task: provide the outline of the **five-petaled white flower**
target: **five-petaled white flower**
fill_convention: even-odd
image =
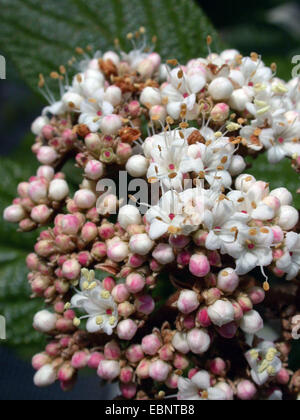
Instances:
[[[224,391],[217,387],[211,387],[210,380],[210,376],[208,372],[204,371],[199,371],[190,379],[180,377],[178,381],[178,389],[179,391],[177,396],[178,400],[226,400],[226,395]]]
[[[285,250],[284,254],[277,262],[277,268],[281,270],[287,274],[286,279],[291,280],[295,278],[298,274],[300,269],[300,235],[294,232],[289,232],[286,234],[285,245]]]
[[[112,104],[104,100],[104,89],[100,89],[95,92],[92,98],[83,101],[80,106],[81,110],[81,114],[78,121],[82,124],[86,124],[92,132],[96,132],[100,129],[101,123],[101,119],[105,116],[113,114],[114,108]]]

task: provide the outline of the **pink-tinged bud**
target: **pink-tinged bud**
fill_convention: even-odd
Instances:
[[[175,259],[175,257],[173,249],[170,245],[161,243],[155,249],[152,254],[156,261],[160,264],[164,265],[172,263]]]
[[[238,303],[232,300],[231,301],[231,302],[233,306],[235,313],[234,321],[240,321],[243,317],[244,313],[242,309]]]
[[[140,362],[136,369],[136,375],[141,379],[145,379],[149,378],[149,374],[151,362],[147,359],[145,359],[141,361]]]
[[[239,285],[239,278],[234,269],[230,268],[227,268],[219,272],[218,276],[217,287],[224,292],[229,293],[231,293],[235,291]]]
[[[117,378],[120,374],[120,365],[118,361],[102,360],[104,361],[100,361],[97,373],[99,377],[108,381],[112,381]]]
[[[128,109],[131,116],[136,117],[140,115],[141,110],[140,103],[137,101],[131,101],[128,106]]]
[[[208,313],[209,317],[213,324],[219,326],[217,327],[221,327],[233,321],[234,319],[235,313],[234,309],[232,305],[229,301],[219,300],[212,305],[208,307]]]
[[[222,295],[221,291],[217,288],[210,288],[212,289],[205,290],[202,294],[203,298],[204,298],[206,303],[208,306],[212,305],[222,297]]]
[[[112,292],[112,291],[116,285],[115,280],[111,277],[108,277],[104,278],[102,282],[103,286],[107,291]]]
[[[169,244],[174,248],[178,249],[182,249],[186,247],[190,242],[190,238],[186,236],[182,235],[177,235],[179,236],[170,236],[169,240]]]
[[[293,197],[291,193],[286,188],[282,187],[283,188],[278,188],[272,191],[271,191],[270,195],[275,197],[279,199],[282,206],[289,205],[291,205],[293,201]]]
[[[210,370],[214,375],[219,376],[225,376],[226,372],[226,364],[224,360],[220,358],[216,358],[210,362]]]
[[[293,207],[289,206],[282,206],[279,211],[278,214],[279,218],[278,221],[278,225],[284,230],[291,230],[295,227],[298,222],[299,218],[299,214],[297,210]]]
[[[159,122],[164,122],[167,116],[167,112],[166,108],[162,105],[153,105],[155,106],[151,107],[149,114],[150,118],[153,119],[154,117],[154,121],[158,123]]]
[[[72,331],[74,331],[75,328],[74,327],[73,322],[74,321],[63,318],[59,318],[56,324],[56,329],[61,332],[64,333],[68,333]]]
[[[122,321],[118,324],[117,331],[118,337],[122,340],[126,340],[128,341],[132,339],[135,335],[137,331],[137,324],[133,321],[131,319],[127,319]]]
[[[182,290],[180,294],[177,304],[178,309],[181,313],[185,314],[189,314],[195,311],[199,306],[199,301],[197,293],[191,290]]]
[[[221,328],[217,328],[218,333],[224,338],[229,339],[231,339],[236,336],[236,335],[238,328],[237,324],[234,322],[232,322],[222,326]]]
[[[64,312],[64,317],[66,320],[70,320],[73,321],[76,316],[75,312],[72,310],[68,310]]]
[[[100,152],[102,145],[101,141],[98,134],[94,133],[91,133],[87,135],[84,140],[87,148],[88,149],[93,152]]]
[[[8,222],[13,223],[17,223],[19,222],[26,217],[26,214],[22,206],[20,205],[14,205],[7,207],[4,211],[4,219]]]
[[[58,380],[63,382],[67,382],[71,380],[76,373],[76,371],[71,365],[71,363],[67,362],[63,364],[63,366],[59,369],[58,374]]]
[[[105,223],[98,229],[99,233],[99,237],[100,235],[101,239],[106,240],[113,238],[113,237],[115,233],[114,225],[113,225],[109,223]]]
[[[159,351],[159,358],[164,361],[171,361],[173,358],[174,354],[174,350],[171,344],[165,344]]]
[[[206,231],[200,230],[193,234],[193,240],[196,245],[200,247],[201,246],[205,247],[205,245],[208,234]]]
[[[193,368],[189,370],[188,374],[188,378],[191,379],[193,378],[193,376],[197,375],[195,374],[199,372],[199,369],[195,368]]]
[[[120,381],[125,384],[132,382],[133,377],[133,373],[134,373],[132,368],[128,366],[125,366],[125,367],[121,369],[120,376]]]
[[[34,370],[38,371],[39,370],[45,365],[49,364],[51,362],[51,358],[46,354],[45,353],[41,353],[36,355],[32,358],[32,365],[34,369]]]
[[[148,58],[152,63],[153,64],[155,69],[158,69],[161,63],[161,58],[159,54],[154,52],[152,53],[148,56]]]
[[[130,144],[124,143],[119,143],[116,152],[118,162],[123,163],[123,164],[127,162],[130,157],[131,157],[133,152],[131,147]]]
[[[50,166],[45,165],[39,167],[37,173],[37,177],[41,178],[45,178],[46,180],[51,181],[54,177],[55,173],[54,169]]]
[[[177,261],[178,265],[184,267],[188,265],[189,265],[192,254],[188,251],[183,250],[185,251],[180,252],[177,257]]]
[[[56,290],[54,285],[49,287],[48,287],[44,293],[44,298],[47,300],[52,300],[54,297],[56,293]]]
[[[144,289],[146,283],[145,281],[145,277],[142,275],[138,273],[132,273],[128,275],[126,279],[126,286],[130,293],[136,294],[140,292]]]
[[[125,260],[128,257],[129,253],[129,249],[127,243],[124,242],[119,240],[113,241],[115,240],[112,240],[108,242],[107,247],[107,254],[108,258],[115,262],[121,262]]]
[[[122,125],[122,121],[121,119],[118,115],[112,114],[103,117],[100,124],[100,128],[103,134],[110,135],[118,134],[116,133],[121,129]]]
[[[126,357],[130,363],[136,363],[140,361],[144,358],[144,353],[142,349],[142,346],[137,344],[133,344],[135,345],[131,345],[126,351]]]
[[[215,386],[219,389],[224,392],[226,396],[226,400],[229,401],[235,400],[234,399],[234,394],[233,390],[231,386],[225,382],[220,382]]]
[[[254,384],[251,382],[247,380],[244,380],[240,382],[237,387],[237,397],[241,400],[248,401],[253,400],[257,392],[257,390]]]
[[[106,257],[107,253],[107,249],[106,244],[101,242],[98,242],[93,245],[91,252],[92,257],[99,261]]]
[[[190,262],[189,267],[190,272],[195,276],[201,278],[201,277],[205,277],[210,271],[210,265],[208,260],[206,256],[202,254],[194,254],[191,258]]]
[[[106,344],[104,348],[104,354],[106,359],[111,360],[116,360],[120,359],[121,355],[121,350],[119,346],[116,342],[117,341],[111,341]]]
[[[35,251],[39,256],[47,258],[55,252],[55,249],[53,244],[51,241],[43,240],[41,241],[39,241],[35,246]]]
[[[271,208],[276,212],[280,209],[281,205],[281,203],[280,201],[277,197],[270,195],[268,196],[262,200],[264,204]]]
[[[81,221],[77,215],[73,215],[69,214],[64,216],[61,219],[60,226],[61,224],[62,233],[66,234],[67,235],[76,235],[78,232],[81,226]]]
[[[91,254],[87,251],[82,251],[77,255],[77,259],[79,263],[82,267],[87,267],[91,264],[92,260]]]
[[[280,384],[283,385],[287,385],[289,383],[290,379],[290,374],[287,369],[283,368],[279,371],[279,372],[276,377],[276,381]]]
[[[251,311],[253,308],[253,304],[249,297],[246,295],[241,294],[241,295],[237,297],[237,302],[242,309],[244,313]]]
[[[221,257],[219,252],[217,251],[210,251],[207,253],[207,257],[210,265],[216,267],[221,267],[222,265]]]
[[[282,230],[279,226],[274,226],[270,229],[272,229],[273,235],[273,243],[278,244],[282,242],[284,238],[284,234]]]
[[[62,271],[64,277],[69,280],[74,280],[78,278],[79,278],[80,274],[81,268],[80,264],[75,259],[71,259],[69,260],[68,260],[63,264]]]
[[[130,295],[130,293],[126,285],[122,283],[115,286],[112,291],[112,295],[114,299],[117,303],[121,303],[127,301]]]
[[[18,195],[22,198],[27,198],[28,196],[29,183],[25,182],[23,182],[19,184],[18,187],[17,192],[18,190]]]
[[[49,190],[49,196],[51,200],[58,201],[58,202],[63,200],[67,197],[69,193],[69,189],[68,185],[66,181],[62,179],[55,179],[50,183]]]
[[[55,239],[55,243],[60,250],[61,251],[66,253],[71,252],[75,249],[75,245],[68,235],[57,235]]]
[[[83,351],[78,351],[80,352],[76,352],[73,356],[71,362],[72,367],[76,369],[82,369],[86,367],[87,367],[88,362],[89,358],[90,357],[88,353]]]
[[[167,379],[171,371],[171,366],[168,364],[160,360],[155,361],[150,364],[149,372],[149,376],[154,380],[160,382],[165,382]]]
[[[55,150],[51,147],[47,146],[43,146],[38,150],[37,157],[38,161],[44,165],[51,165],[58,159],[58,155]]]
[[[26,262],[28,269],[32,271],[36,271],[38,269],[39,263],[39,259],[37,255],[33,253],[32,253],[28,255],[26,259]]]
[[[176,389],[178,388],[178,384],[179,376],[177,374],[173,373],[167,379],[165,383],[168,388],[171,389]]]
[[[146,79],[151,78],[151,77],[154,72],[155,68],[153,62],[148,57],[140,62],[137,68],[137,71],[140,75],[141,76]]]
[[[95,352],[91,354],[89,359],[88,362],[88,366],[89,368],[97,370],[101,361],[105,360],[105,357],[103,353],[97,352]]]
[[[183,354],[186,354],[190,352],[190,348],[187,339],[187,334],[183,332],[176,332],[176,333],[173,338],[172,343],[173,347],[178,351]]]
[[[129,242],[130,250],[134,253],[135,253],[139,255],[145,256],[152,250],[154,246],[154,242],[151,240],[147,234],[139,234],[131,236],[130,243]]]
[[[161,348],[162,344],[161,340],[157,334],[151,334],[146,336],[145,336],[142,341],[142,346],[143,352],[147,355],[149,355],[154,356],[158,351]]]
[[[94,223],[90,222],[88,222],[82,227],[81,236],[84,242],[87,243],[91,242],[92,241],[96,238],[98,234],[98,230],[96,225]]]
[[[276,267],[275,266],[272,270],[275,275],[280,278],[284,277],[286,274],[285,272],[281,270]]]
[[[194,314],[190,314],[190,315],[185,316],[182,322],[185,329],[189,330],[195,328],[196,325],[195,318]]]
[[[136,312],[134,305],[127,301],[124,302],[119,304],[118,307],[118,313],[120,317],[125,318],[125,319],[130,317],[130,316]]]
[[[48,207],[45,205],[41,205],[34,207],[31,212],[31,219],[37,223],[40,224],[45,224],[49,219],[52,213],[52,210]]]
[[[228,105],[224,103],[219,103],[215,105],[211,112],[211,116],[214,122],[221,122],[226,121],[229,115],[230,109]]]
[[[263,328],[264,324],[262,319],[259,313],[253,310],[244,314],[244,316],[242,320],[241,319],[240,328],[246,333],[251,334],[255,334],[261,330]]]
[[[55,312],[59,313],[57,314],[62,314],[64,313],[64,309],[65,305],[64,302],[60,301],[62,302],[56,302],[54,306]]]
[[[51,364],[47,364],[42,367],[42,368],[38,370],[34,377],[34,384],[38,387],[46,387],[51,385],[55,382],[57,377],[55,369],[53,368]]]
[[[45,348],[47,354],[52,357],[57,357],[59,355],[61,348],[61,346],[59,342],[51,342],[46,346],[46,350]]]
[[[46,310],[44,310],[37,313],[34,318],[33,326],[36,330],[40,332],[47,333],[51,332],[55,330],[57,319],[57,315]]]
[[[210,326],[212,322],[211,321],[208,314],[208,309],[206,308],[201,308],[197,313],[196,317],[197,325],[198,323],[200,327],[206,328]]]
[[[140,255],[136,254],[133,254],[129,256],[128,264],[133,268],[138,268],[142,266],[146,260],[146,258]]]
[[[284,256],[284,251],[281,249],[274,249],[273,252],[273,259],[276,261],[281,258],[282,258],[283,254]]]
[[[173,364],[175,368],[180,370],[184,370],[188,368],[190,362],[189,362],[188,358],[182,355],[183,354],[176,353],[174,357]]]
[[[104,174],[104,166],[102,162],[96,160],[92,160],[88,162],[85,168],[85,174],[88,179],[95,180],[99,180]]]
[[[153,260],[150,261],[150,267],[151,271],[155,272],[159,272],[160,271],[162,267],[157,261],[153,259]]]
[[[192,330],[187,334],[187,341],[191,351],[196,354],[202,354],[206,352],[209,348],[211,343],[211,341],[210,337],[206,331],[207,330],[203,330],[197,329],[196,328]]]
[[[42,130],[42,136],[47,140],[51,140],[49,139],[53,138],[55,130],[53,126],[49,125],[45,125]]]
[[[96,198],[95,194],[91,191],[87,189],[83,189],[76,192],[74,197],[74,201],[76,206],[81,209],[90,209],[94,206],[96,202]]]
[[[141,295],[143,296],[138,296],[135,300],[134,304],[137,311],[143,314],[148,315],[149,315],[154,311],[155,307],[155,303],[151,296],[149,295]]]
[[[71,129],[67,129],[63,131],[62,136],[62,137],[64,141],[67,146],[71,146],[76,138],[76,133],[75,135]]]

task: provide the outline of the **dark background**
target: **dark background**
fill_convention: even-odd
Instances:
[[[277,62],[279,76],[287,79],[291,78],[292,65],[291,58],[300,54],[300,5],[298,1],[293,2],[278,0],[253,0],[246,2],[231,0],[220,1],[206,0],[198,0],[199,4],[204,10],[220,33],[223,40],[229,47],[237,48],[244,54],[248,54],[253,51],[259,52],[267,63]],[[95,375],[82,375],[75,388],[72,392],[65,394],[61,392],[58,385],[42,390],[35,388],[32,383],[33,370],[30,365],[29,361],[25,361],[11,350],[1,345],[0,350],[0,400],[59,400],[63,399],[86,400],[103,399],[112,397],[113,390],[105,388],[100,388],[99,381]],[[46,105],[43,100],[31,92],[21,80],[11,64],[7,59],[7,80],[0,80],[0,155],[6,155],[14,151],[25,136],[29,132],[31,123],[36,116],[40,115],[41,108]]]

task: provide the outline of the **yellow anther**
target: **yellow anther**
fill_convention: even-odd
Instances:
[[[266,359],[268,362],[272,362],[274,360],[276,355],[277,355],[277,351],[276,348],[270,348],[267,353],[266,355]]]
[[[274,367],[273,366],[269,366],[267,370],[268,375],[270,376],[274,376],[276,375],[276,371]]]
[[[101,297],[104,299],[109,299],[110,297],[110,293],[107,291],[102,291],[101,293]]]
[[[83,291],[84,290],[88,290],[89,286],[89,285],[88,281],[85,281],[82,286]]]
[[[232,122],[228,124],[226,128],[229,132],[231,132],[239,130],[241,128],[240,124],[234,123]]]
[[[269,366],[269,362],[268,364],[267,360],[264,360],[261,364],[259,368],[258,373],[262,373],[266,370],[267,370]]]
[[[81,323],[80,319],[76,318],[74,318],[73,323],[73,324],[75,327],[79,327]]]
[[[215,134],[215,138],[219,138],[223,136],[222,132],[216,132]]]
[[[103,317],[99,316],[96,318],[96,323],[99,327],[103,322]]]
[[[257,350],[251,350],[250,353],[250,355],[253,360],[257,360],[259,358],[259,354]]]
[[[66,311],[70,309],[71,308],[71,304],[69,302],[65,304],[64,308]]]
[[[109,318],[109,323],[111,326],[115,324],[116,320],[116,317],[113,316]]]
[[[92,290],[96,288],[97,287],[97,283],[95,282],[92,283],[88,286],[88,290]]]

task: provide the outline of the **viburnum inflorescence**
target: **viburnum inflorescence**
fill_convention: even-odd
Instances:
[[[145,31],[142,27],[138,34],[128,34],[135,46],[129,53],[109,51],[91,56],[90,50],[77,49],[80,60],[72,59],[69,64],[78,70],[70,83],[67,70],[64,66],[50,75],[60,85],[60,95],[57,101],[41,74],[38,86],[50,103],[31,126],[37,140],[31,149],[41,165],[34,177],[18,186],[18,196],[3,214],[7,221],[19,224],[19,229],[24,232],[43,227],[32,254],[27,256],[28,278],[34,297],[43,297],[47,306],[35,315],[34,328],[48,336],[46,350],[33,358],[36,386],[47,386],[59,380],[64,391],[75,385],[78,370],[87,367],[94,369],[103,381],[118,381],[123,399],[252,400],[296,399],[300,391],[299,372],[293,373],[288,365],[292,336],[292,318],[300,312],[299,296],[300,244],[298,229],[298,211],[292,206],[293,196],[284,186],[272,190],[269,184],[247,173],[250,159],[266,152],[270,166],[287,157],[298,172],[300,165],[300,86],[298,78],[287,83],[276,77],[276,66],[267,67],[256,53],[244,58],[234,49],[217,54],[210,51],[211,39],[208,37],[209,55],[181,65],[175,59],[162,63],[161,56],[145,47]],[[129,204],[112,189],[105,191],[99,187],[99,181],[108,179],[117,183],[120,171],[146,185],[146,199],[156,187],[156,200],[148,204],[130,195]],[[69,159],[82,170],[82,183],[72,195],[63,168]],[[272,319],[278,319],[283,326],[272,342],[266,341],[261,330]]]

